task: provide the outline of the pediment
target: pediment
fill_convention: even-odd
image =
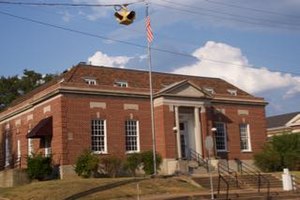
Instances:
[[[209,96],[203,90],[192,83],[188,81],[180,81],[182,82],[175,83],[165,88],[159,92],[159,94],[164,95],[180,96],[185,97],[194,97],[198,98],[200,97],[204,97]]]
[[[300,125],[300,114],[297,115],[290,120],[287,124],[287,126],[295,126]]]

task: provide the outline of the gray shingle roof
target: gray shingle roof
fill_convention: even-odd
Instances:
[[[289,113],[273,116],[267,117],[267,128],[273,128],[285,126],[286,124],[287,123],[297,115],[300,114],[300,112],[292,112],[294,113]]]

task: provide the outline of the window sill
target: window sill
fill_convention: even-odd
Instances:
[[[140,153],[140,151],[129,151],[125,152],[125,154],[129,154]]]
[[[94,151],[91,153],[99,155],[102,154],[108,154],[108,152],[102,152],[98,151]]]
[[[240,152],[245,153],[252,153],[252,150],[243,150]]]

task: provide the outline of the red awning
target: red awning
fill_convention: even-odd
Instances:
[[[52,130],[53,128],[52,117],[48,117],[48,118],[43,119],[28,133],[26,137],[29,138],[40,138],[52,136]]]

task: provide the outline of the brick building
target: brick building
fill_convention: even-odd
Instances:
[[[26,158],[29,154],[40,152],[46,155],[52,155],[54,162],[60,166],[62,175],[72,174],[74,163],[78,155],[85,149],[90,149],[100,156],[104,154],[124,156],[129,153],[152,149],[151,121],[148,72],[144,71],[92,66],[81,63],[53,80],[18,99],[0,114],[1,141],[0,164],[1,169],[17,166],[22,168],[26,167]],[[163,156],[163,162],[160,173],[171,174],[178,170],[180,161],[188,159],[191,150],[205,158],[207,154],[204,145],[206,136],[213,135],[215,146],[214,153],[215,157],[231,160],[237,158],[244,160],[251,160],[254,153],[260,150],[266,139],[265,102],[263,98],[255,97],[221,79],[152,72],[156,150]],[[213,126],[217,130],[212,132]]]
[[[271,137],[275,135],[281,135],[285,133],[300,133],[300,112],[291,112],[293,113],[288,113],[277,115],[271,116],[266,118],[267,124],[267,133],[268,137]]]

